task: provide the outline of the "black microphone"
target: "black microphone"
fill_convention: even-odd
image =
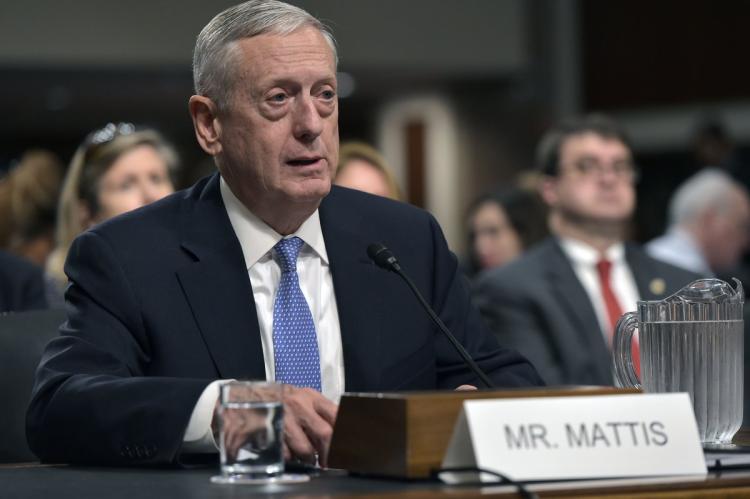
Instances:
[[[396,257],[386,246],[381,243],[372,243],[367,248],[367,253],[376,265],[386,270],[394,272],[404,280],[432,320],[448,339],[465,363],[484,384],[487,388],[494,388],[494,385],[487,375],[483,372],[464,348],[436,314],[421,294],[416,286],[413,282],[403,271]]]

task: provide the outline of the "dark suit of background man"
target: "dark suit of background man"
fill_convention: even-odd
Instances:
[[[540,185],[541,195],[550,208],[550,226],[553,236],[535,247],[517,261],[483,275],[477,280],[476,297],[481,314],[502,343],[515,347],[535,365],[548,384],[585,384],[608,385],[613,383],[610,348],[613,326],[620,314],[635,309],[637,300],[651,300],[664,298],[699,276],[653,259],[637,246],[623,241],[635,204],[635,183],[637,175],[628,141],[616,123],[601,115],[592,115],[565,123],[547,133],[538,146],[538,161],[543,177]]]
[[[372,241],[382,241],[393,250],[444,321],[499,386],[535,385],[541,382],[533,367],[515,352],[500,349],[491,334],[485,332],[438,225],[428,213],[397,202],[341,188],[330,188],[338,153],[338,103],[336,93],[336,56],[331,35],[315,18],[295,7],[272,1],[252,1],[221,12],[199,35],[194,62],[196,92],[189,104],[198,142],[215,160],[219,172],[183,192],[89,230],[74,243],[65,268],[71,282],[66,298],[70,317],[43,355],[27,418],[29,445],[43,460],[106,463],[163,463],[177,460],[183,453],[215,450],[211,434],[217,379],[263,379],[279,367],[272,333],[274,301],[280,270],[274,245],[287,235],[304,240],[297,267],[299,280],[315,324],[322,390],[285,386],[285,427],[287,451],[296,458],[311,459],[316,452],[325,460],[337,408],[334,402],[343,391],[378,391],[453,388],[478,383],[395,275],[377,268],[367,259],[366,248]]]

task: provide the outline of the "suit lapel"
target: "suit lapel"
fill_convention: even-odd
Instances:
[[[594,361],[600,372],[601,379],[607,379],[610,375],[610,354],[601,332],[598,318],[588,295],[575,273],[573,267],[556,240],[550,239],[546,253],[547,271],[548,281],[569,316],[580,339],[580,344],[585,345],[590,349],[588,354]]]
[[[555,292],[566,311],[579,330],[591,328],[591,324],[598,324],[598,320],[588,295],[576,275],[569,261],[556,241],[552,240],[547,248],[544,260],[547,264],[547,278],[551,287]]]
[[[625,257],[635,279],[639,294],[641,300],[661,300],[666,297],[667,285],[665,277],[661,276],[658,269],[641,249],[631,244],[626,244],[625,251]]]
[[[182,247],[196,258],[194,262],[180,269],[177,273],[181,285],[207,347],[222,378],[265,379],[265,369],[260,332],[251,288],[241,247],[232,228],[222,201],[219,188],[219,177],[216,173],[207,183],[202,191],[197,191],[185,200],[182,216]]]
[[[330,262],[341,332],[347,391],[362,391],[371,390],[380,385],[381,369],[379,362],[382,345],[380,344],[382,325],[383,301],[381,292],[373,284],[373,277],[384,271],[376,267],[367,257],[366,248],[371,242],[360,230],[361,216],[339,205],[335,186],[333,190],[323,201],[320,208],[321,225]]]

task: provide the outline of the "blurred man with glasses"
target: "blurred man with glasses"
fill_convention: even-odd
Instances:
[[[548,384],[612,385],[610,348],[614,326],[622,313],[635,309],[637,300],[660,299],[677,290],[698,276],[650,258],[640,247],[624,241],[635,206],[635,186],[638,176],[628,139],[616,123],[603,115],[590,115],[563,123],[546,134],[540,142],[537,153],[538,167],[542,175],[540,193],[550,209],[550,226],[553,236],[542,242],[509,266],[487,272],[478,279],[476,288],[477,302],[487,323],[504,344],[515,347],[530,359]]]

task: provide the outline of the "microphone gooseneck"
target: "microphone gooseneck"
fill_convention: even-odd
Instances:
[[[403,271],[397,259],[391,250],[381,243],[372,243],[367,248],[367,254],[375,264],[384,269],[395,273],[403,279],[416,297],[429,316],[447,338],[454,348],[462,358],[465,363],[472,371],[483,383],[487,388],[493,388],[494,385],[487,375],[482,371],[465,349],[440,319],[423,297],[414,283]]]

